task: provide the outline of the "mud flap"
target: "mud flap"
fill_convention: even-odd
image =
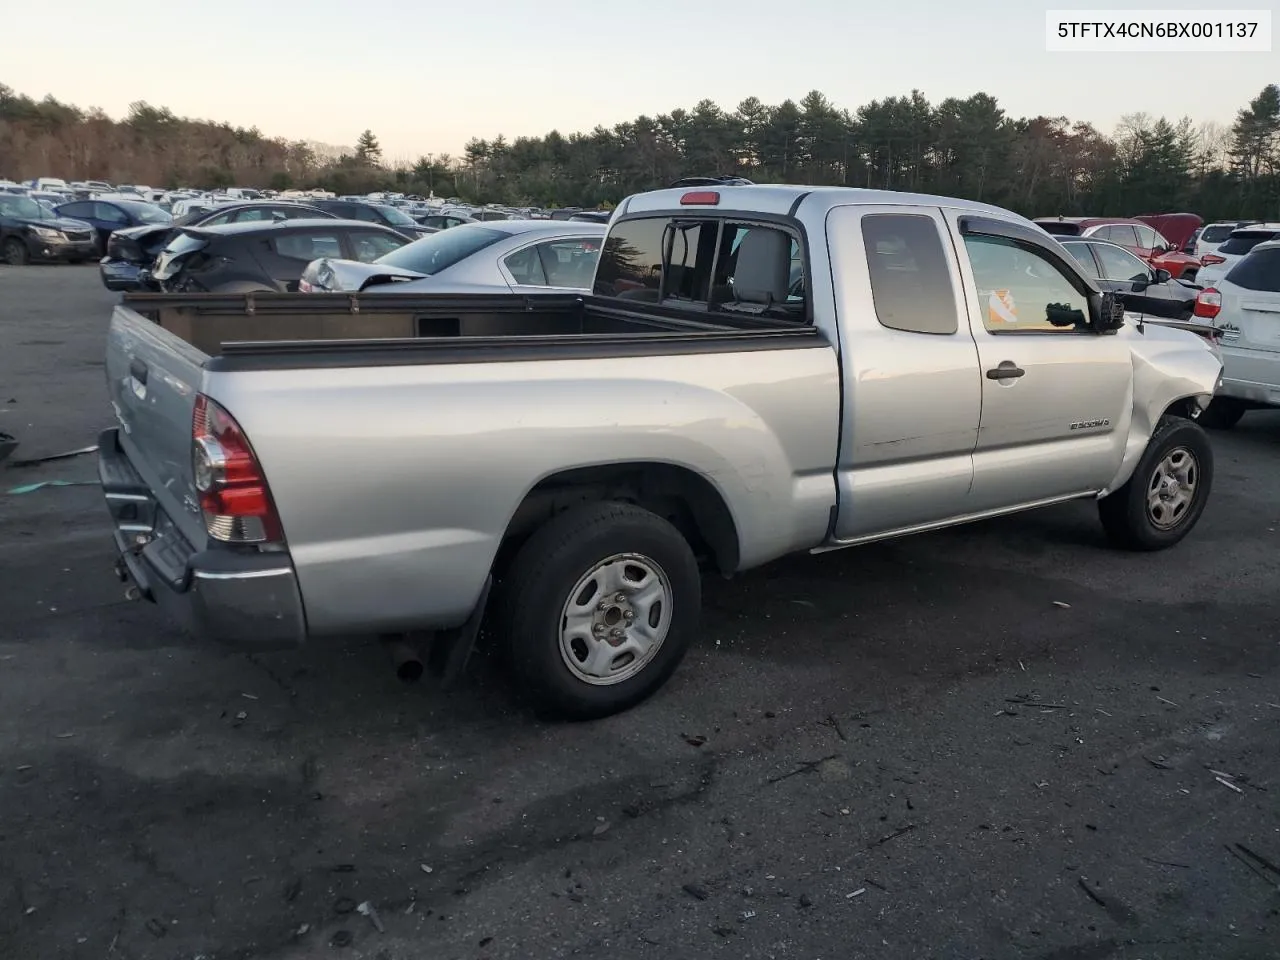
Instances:
[[[427,668],[433,679],[437,680],[443,690],[453,686],[464,673],[475,645],[492,585],[492,576],[488,576],[485,581],[477,603],[467,621],[457,628],[437,632],[432,637],[429,650]]]

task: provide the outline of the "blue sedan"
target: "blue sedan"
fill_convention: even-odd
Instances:
[[[139,200],[121,199],[96,199],[65,203],[56,208],[59,216],[87,222],[94,228],[97,256],[105,255],[108,236],[116,230],[145,225],[169,224],[173,221],[171,215],[159,206]]]

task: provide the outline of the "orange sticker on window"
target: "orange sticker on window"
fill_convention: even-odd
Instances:
[[[993,290],[988,301],[988,324],[994,326],[1000,326],[1008,324],[1016,324],[1018,320],[1017,312],[1014,300],[1008,289]]]

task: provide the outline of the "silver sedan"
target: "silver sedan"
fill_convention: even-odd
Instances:
[[[466,224],[424,237],[368,263],[329,258],[312,261],[303,272],[299,288],[303,292],[373,292],[418,293],[582,291],[590,288],[606,230],[603,224],[559,221],[511,220]]]

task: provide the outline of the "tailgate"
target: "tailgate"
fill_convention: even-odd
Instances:
[[[1250,291],[1249,295],[1241,295],[1239,299],[1239,309],[1235,314],[1239,319],[1239,334],[1237,347],[1254,349],[1273,352],[1280,351],[1280,295],[1269,296]]]
[[[114,308],[108,335],[106,368],[110,401],[121,428],[120,444],[131,463],[149,486],[158,504],[191,544],[203,544],[206,534],[192,477],[192,417],[196,396],[201,386],[205,354],[123,304]]]

